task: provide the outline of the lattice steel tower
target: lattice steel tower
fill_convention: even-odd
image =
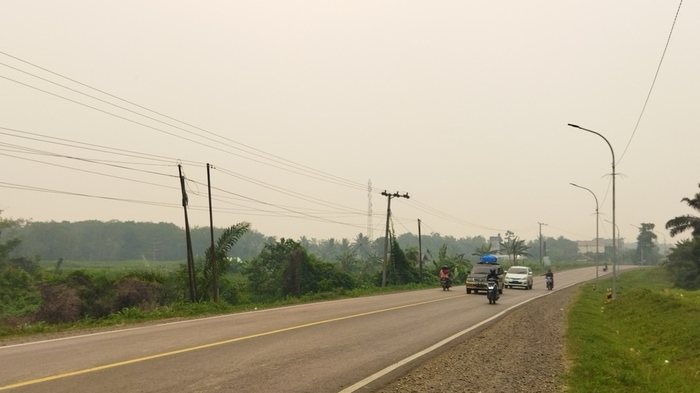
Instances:
[[[371,179],[369,179],[368,184],[368,205],[367,228],[367,236],[370,242],[373,240],[373,235],[372,212],[372,184]]]

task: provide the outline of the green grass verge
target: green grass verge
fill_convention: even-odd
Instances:
[[[700,385],[700,291],[685,291],[672,288],[671,281],[662,268],[648,268],[625,272],[619,276],[617,300],[611,303],[606,302],[605,291],[593,291],[593,284],[584,286],[569,313],[567,337],[567,345],[571,366],[566,377],[569,392],[698,392]],[[604,288],[611,286],[610,280],[604,280],[599,287]]]

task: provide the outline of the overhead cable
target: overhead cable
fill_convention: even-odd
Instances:
[[[678,5],[678,7],[675,15],[660,59],[657,67],[650,87],[642,108],[635,125],[632,133],[621,155],[616,164],[619,165],[626,153],[637,131],[646,108],[649,101],[656,82],[669,45],[683,1],[681,0]]]

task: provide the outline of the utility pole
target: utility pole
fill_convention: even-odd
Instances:
[[[195,302],[196,298],[195,273],[191,238],[187,211],[188,199],[185,188],[185,179],[182,173],[182,167],[179,163],[178,166],[182,196],[182,204],[184,209],[186,238],[187,256],[188,275],[189,281],[190,302]]]
[[[418,235],[419,251],[418,255],[419,263],[419,275],[421,282],[423,279],[423,264],[422,249],[421,228],[421,220],[419,219],[417,220],[418,224]]]
[[[371,179],[369,179],[368,184],[368,202],[367,225],[367,237],[369,241],[372,241],[373,235],[372,211],[372,194],[373,192]]]
[[[393,194],[387,193],[386,190],[380,193],[388,198],[387,210],[386,225],[385,236],[384,257],[382,273],[382,287],[386,287],[386,278],[388,262],[388,250],[389,244],[388,240],[389,234],[389,226],[391,211],[391,198],[398,197],[409,198],[408,192],[402,195],[397,192]]]
[[[543,267],[544,266],[543,253],[543,249],[542,226],[544,225],[548,225],[544,223],[538,222],[539,226],[539,245],[540,263]]]
[[[214,302],[219,302],[219,292],[218,279],[217,262],[215,253],[214,232],[213,221],[212,200],[211,185],[210,174],[210,170],[213,166],[207,162],[207,171],[208,193],[209,210],[210,226],[210,237],[211,241],[210,248],[210,260],[209,262],[212,270],[213,286],[212,290],[213,294],[213,298]]]

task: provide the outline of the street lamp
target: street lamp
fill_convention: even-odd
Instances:
[[[588,188],[578,185],[574,183],[570,183],[572,186],[583,189],[587,191],[594,197],[596,206],[595,215],[596,213],[596,289],[598,284],[599,268],[599,206],[597,197],[593,191]]]
[[[568,123],[568,126],[592,133],[602,138],[606,142],[610,149],[612,157],[612,213],[613,235],[613,271],[612,294],[612,300],[616,300],[617,263],[617,247],[615,235],[615,212],[616,202],[615,161],[614,149],[608,140],[601,134],[597,132],[574,124]]]

